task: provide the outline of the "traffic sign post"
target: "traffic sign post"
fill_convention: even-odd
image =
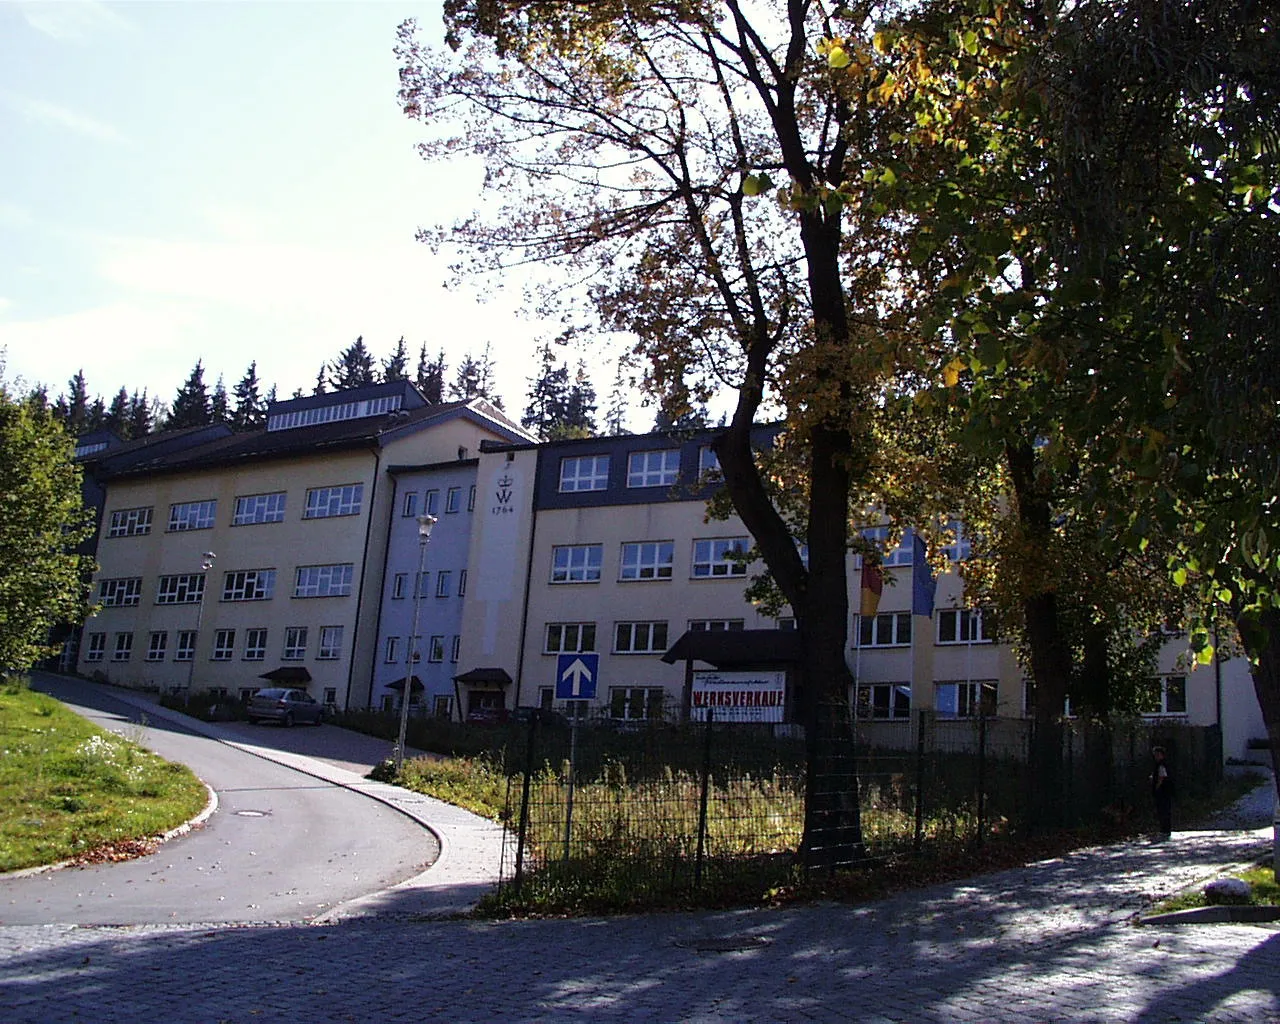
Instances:
[[[555,698],[561,700],[590,700],[596,697],[599,672],[599,653],[571,653],[558,655],[557,662]]]

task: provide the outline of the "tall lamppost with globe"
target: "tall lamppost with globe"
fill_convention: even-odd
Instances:
[[[207,578],[201,587],[197,608],[196,620],[188,672],[188,677],[185,698],[190,699],[193,682],[194,669],[203,609],[203,600],[207,583]],[[214,552],[207,551],[202,554],[201,570],[207,574],[212,567],[217,556]]]
[[[438,522],[437,517],[429,514],[417,516],[417,525],[419,541],[419,558],[417,575],[415,579],[412,627],[407,646],[407,667],[402,690],[398,738],[394,755],[395,770],[398,776],[403,766],[409,712],[414,674],[415,657],[418,635],[422,592],[428,545],[433,527]]]

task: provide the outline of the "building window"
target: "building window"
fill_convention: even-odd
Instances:
[[[796,628],[796,620],[793,616],[777,617],[776,624],[776,628],[780,631],[794,631]]]
[[[662,486],[670,486],[675,484],[679,474],[680,453],[678,449],[632,452],[628,458],[627,488]]]
[[[433,716],[441,718],[450,718],[452,714],[452,697],[445,695],[436,695],[433,699]]]
[[[1169,675],[1153,680],[1149,696],[1141,710],[1144,715],[1185,715],[1187,710],[1186,677],[1182,675]]]
[[[193,630],[182,630],[178,632],[175,654],[175,662],[189,662],[194,660],[195,649],[197,640],[197,633]]]
[[[698,469],[700,481],[705,483],[720,481],[723,476],[718,457],[710,445],[704,445],[699,447],[699,465]]]
[[[436,597],[443,598],[450,596],[450,592],[452,584],[452,572],[444,570],[437,572]]]
[[[240,687],[238,690],[239,699],[241,704],[248,704],[258,687]]]
[[[583,456],[562,458],[560,464],[559,492],[595,491],[605,490],[608,485],[610,459],[608,455]]]
[[[905,612],[867,616],[858,616],[858,646],[863,647],[896,646],[911,644],[911,613]]]
[[[935,682],[935,708],[939,715],[947,717],[969,718],[978,716],[993,717],[997,714],[998,684],[996,680],[977,680],[975,681],[947,682]]]
[[[384,662],[388,664],[395,664],[399,662],[400,658],[400,637],[396,636],[388,636],[385,641],[384,654]]]
[[[200,573],[163,576],[159,577],[156,601],[159,605],[192,603],[201,603],[205,586],[205,574]]]
[[[592,622],[578,622],[574,623],[547,623],[544,653],[550,654],[596,651],[596,624]]]
[[[108,536],[113,538],[120,537],[146,535],[151,532],[153,509],[149,507],[119,510],[112,512],[109,524]]]
[[[439,491],[436,489],[426,490],[424,497],[424,513],[430,515],[437,515],[439,503]]]
[[[337,687],[326,687],[323,691],[323,703],[327,707],[336,709],[336,699]]]
[[[461,487],[449,487],[446,493],[446,499],[445,510],[446,514],[456,513],[460,510],[461,504]]]
[[[739,631],[744,629],[746,622],[742,619],[699,619],[689,621],[688,630],[698,632]]]
[[[958,519],[952,519],[947,522],[946,529],[953,539],[941,549],[952,562],[966,561],[972,557],[972,539],[962,521]]]
[[[167,645],[167,632],[161,631],[149,632],[146,662],[160,662],[165,660]]]
[[[352,589],[353,563],[297,567],[294,597],[309,598],[349,596]]]
[[[663,653],[667,648],[667,622],[663,621],[653,622],[620,622],[616,624],[615,633],[614,653],[623,654],[640,654]]]
[[[886,567],[895,567],[910,566],[913,561],[914,536],[911,530],[904,530],[896,548],[886,551],[890,530],[890,526],[866,527],[861,532],[862,537],[874,548],[881,552],[881,564]]]
[[[213,528],[216,516],[216,500],[205,500],[205,501],[171,504],[167,531],[174,532],[190,531]]]
[[[400,572],[394,575],[392,591],[392,599],[404,599],[408,581],[408,573]]]
[[[444,635],[431,635],[429,645],[428,661],[432,663],[441,663],[444,659]]]
[[[103,660],[106,646],[106,632],[95,632],[88,635],[88,643],[85,656],[85,660],[91,662],[99,662]]]
[[[430,575],[430,571],[425,571],[417,575],[417,581],[416,596],[420,598],[429,596],[430,590],[429,583]]]
[[[474,511],[476,500],[477,489],[476,485],[471,485],[469,489],[467,509],[468,512]]]
[[[122,632],[116,634],[115,645],[111,661],[118,662],[130,661],[133,643],[133,636],[132,632]]]
[[[622,545],[620,580],[647,580],[670,579],[672,575],[673,559],[673,543],[669,541],[627,543]]]
[[[235,631],[228,629],[219,629],[215,631],[213,648],[210,660],[217,661],[228,661],[232,659],[234,647]]]
[[[418,492],[406,492],[403,499],[402,514],[405,517],[416,517],[418,506]]]
[[[244,661],[265,661],[268,633],[267,628],[251,628],[246,630],[246,637],[244,653]]]
[[[693,578],[715,578],[744,577],[747,572],[747,564],[744,556],[749,548],[748,538],[743,537],[727,538],[694,541],[692,574]]]
[[[553,547],[553,564],[551,578],[551,583],[565,583],[598,582],[601,577],[602,555],[602,544],[588,545],[559,546]]]
[[[456,635],[452,638],[450,659],[453,664],[459,662],[460,652],[461,636]]]
[[[283,660],[297,661],[305,659],[308,637],[308,630],[306,626],[300,627],[286,627],[284,646],[282,656]]]
[[[227,572],[224,576],[224,588],[221,600],[226,601],[245,601],[270,600],[273,596],[276,577],[276,569],[259,569],[233,572]]]
[[[355,515],[361,513],[363,486],[360,482],[348,485],[314,488],[307,491],[306,504],[303,519],[311,519]]]
[[[662,687],[612,687],[610,691],[610,714],[613,719],[634,720],[662,720],[665,692]]]
[[[99,581],[99,600],[104,607],[123,606],[137,606],[140,602],[142,587],[142,577],[132,577],[130,578],[104,579]]]
[[[336,660],[341,657],[344,627],[340,625],[322,627],[320,631],[320,640],[317,655],[317,660]]]
[[[275,493],[237,497],[232,523],[235,526],[284,522],[286,507],[286,492],[276,492]]]
[[[860,719],[907,719],[910,715],[910,686],[903,683],[882,683],[876,684],[860,685],[857,690],[856,716]]]
[[[466,593],[467,579],[468,570],[464,569],[459,572],[458,597],[464,597]]]
[[[937,642],[943,644],[988,643],[995,639],[994,616],[979,609],[942,609],[938,611]]]

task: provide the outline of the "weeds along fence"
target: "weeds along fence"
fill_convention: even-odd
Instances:
[[[1023,719],[943,719],[918,711],[908,720],[855,722],[819,761],[835,778],[807,780],[804,733],[795,727],[709,721],[675,725],[668,723],[585,724],[576,728],[533,721],[510,733],[503,754],[507,776],[502,887],[521,896],[565,890],[614,893],[637,903],[726,887],[779,884],[792,872],[803,833],[807,782],[845,793],[855,791],[864,862],[936,852],[1026,830],[1046,801],[1057,804],[1059,824],[1108,823],[1122,829],[1150,818],[1148,782],[1152,742],[1167,746],[1176,777],[1207,790],[1222,777],[1217,729],[1135,724],[1106,730],[1068,724],[1062,732],[1062,792],[1055,798],[1038,786],[1029,769],[1034,723]]]

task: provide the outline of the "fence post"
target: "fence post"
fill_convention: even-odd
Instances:
[[[913,848],[917,854],[921,851],[923,840],[924,803],[925,723],[925,711],[921,708],[917,713],[916,775],[915,796],[915,812]]]
[[[978,730],[977,805],[977,825],[976,846],[983,846],[985,834],[986,795],[985,790],[986,783],[987,727],[987,717],[980,701],[979,707]]]
[[[576,778],[576,752],[578,736],[579,720],[576,712],[571,721],[571,742],[569,762],[569,774],[566,807],[566,814],[564,836],[564,851],[563,858],[566,863],[570,858],[570,850],[571,834]]]
[[[528,821],[528,811],[535,750],[535,739],[539,716],[532,715],[526,749],[526,761],[523,781],[514,880],[514,885],[517,895],[521,892],[523,877],[523,859],[527,835]]]
[[[714,707],[708,706],[706,710],[706,721],[700,795],[697,846],[695,864],[695,888],[701,887],[703,863],[705,853],[709,787],[709,778],[711,766],[711,742],[714,712]]]

